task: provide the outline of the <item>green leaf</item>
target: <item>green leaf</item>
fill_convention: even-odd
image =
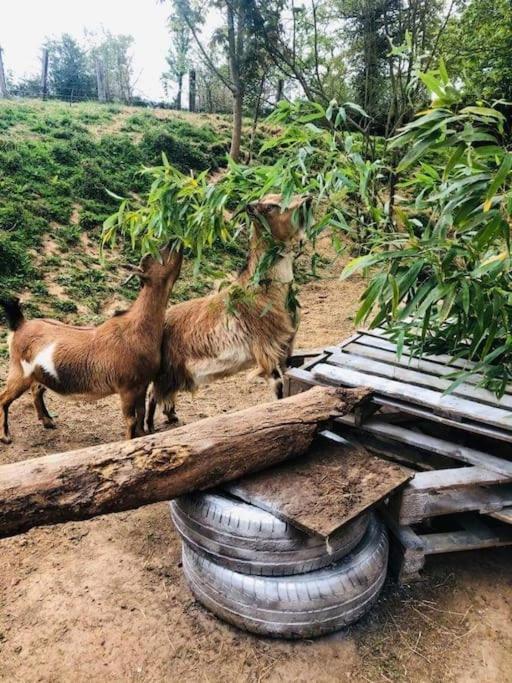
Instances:
[[[502,163],[490,185],[486,194],[486,200],[484,203],[484,212],[488,212],[491,207],[491,201],[495,194],[505,181],[512,167],[512,154],[507,153],[503,159]]]
[[[479,116],[488,117],[503,121],[506,119],[502,113],[495,109],[484,107],[468,106],[461,109],[461,114],[474,114]]]
[[[424,83],[429,90],[435,94],[440,98],[442,98],[445,96],[445,92],[441,84],[435,77],[432,73],[420,73],[419,76],[420,80]]]
[[[462,302],[463,310],[466,316],[469,314],[470,306],[470,292],[468,283],[463,279],[461,286]]]

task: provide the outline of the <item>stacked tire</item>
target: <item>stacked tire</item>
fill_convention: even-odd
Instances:
[[[292,638],[307,638],[326,634],[353,623],[370,609],[380,593],[387,572],[388,540],[384,526],[373,513],[366,513],[348,523],[328,540],[310,536],[263,510],[226,495],[208,493],[189,495],[171,502],[171,516],[183,541],[183,566],[185,577],[196,598],[207,608],[221,618],[245,630],[268,636]]]

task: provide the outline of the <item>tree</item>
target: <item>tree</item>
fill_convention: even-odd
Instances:
[[[200,35],[200,27],[202,19],[198,8],[192,5],[191,0],[176,0],[176,8],[188,27],[203,59],[205,64],[231,93],[232,100],[233,126],[230,155],[236,162],[240,158],[243,106],[246,89],[248,65],[248,55],[252,54],[251,67],[255,66],[253,54],[249,48],[251,40],[249,34],[249,18],[247,10],[248,0],[217,0],[215,6],[220,12],[224,20],[222,27],[218,29],[214,37],[214,43],[223,47],[228,66],[227,74],[212,58]]]
[[[415,76],[417,69],[428,69],[438,53],[440,38],[454,9],[455,0],[450,0],[446,3],[441,0],[342,0],[336,0],[336,6],[345,23],[348,47],[347,64],[352,73],[351,86],[355,99],[373,119],[375,128],[387,136],[393,135],[397,128],[412,115],[423,91]]]
[[[166,59],[169,68],[162,76],[162,80],[166,89],[170,81],[177,83],[177,91],[175,99],[175,106],[179,111],[182,107],[182,101],[183,79],[190,66],[189,60],[190,42],[191,35],[190,30],[185,21],[180,13],[175,11],[170,17],[169,22],[171,42]]]
[[[8,79],[8,89],[11,94],[20,97],[24,97],[35,98],[41,96],[41,76],[36,75],[21,78],[15,81],[11,75]]]
[[[441,42],[441,51],[454,74],[456,72],[465,83],[465,98],[469,101],[480,98],[490,101],[499,99],[512,100],[512,3],[508,0],[464,0],[462,10],[451,19]]]
[[[50,92],[60,98],[65,99],[84,99],[91,98],[96,95],[95,79],[89,65],[86,52],[80,46],[69,34],[63,34],[58,40],[47,40],[45,44],[49,51],[49,76]]]
[[[230,90],[223,84],[214,72],[206,66],[201,65],[196,70],[199,110],[214,113],[218,112],[229,113],[232,109],[232,98]],[[222,68],[225,73],[226,79],[229,75],[227,65]],[[221,60],[220,56],[218,64]]]
[[[131,101],[133,93],[133,66],[130,51],[134,41],[133,36],[120,34],[116,35],[104,30],[99,35],[92,32],[86,32],[87,39],[90,46],[89,53],[89,61],[91,70],[96,70],[96,65],[98,61],[102,64],[104,78],[106,99],[110,101],[116,100],[127,103]]]

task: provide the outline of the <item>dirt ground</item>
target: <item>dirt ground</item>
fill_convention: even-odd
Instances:
[[[250,636],[217,620],[196,603],[185,585],[180,566],[180,543],[170,521],[167,504],[159,504],[131,512],[101,517],[90,521],[35,529],[25,535],[0,541],[0,681],[224,681],[315,681],[449,681],[512,682],[512,550],[475,552],[438,558],[427,564],[423,582],[400,588],[389,580],[374,611],[354,627],[327,638],[293,643]],[[93,404],[75,404],[52,396],[48,401],[60,427],[47,433],[37,422],[27,396],[11,408],[14,445],[0,447],[0,464],[122,438],[122,426],[116,397]],[[305,285],[301,293],[302,319],[297,346],[306,347],[333,344],[349,334],[362,285],[358,280],[343,284],[335,278]],[[192,399],[182,396],[177,407],[184,423],[271,399],[271,390],[264,384],[248,383],[243,375],[215,384]],[[0,367],[0,380],[5,378],[5,366]]]

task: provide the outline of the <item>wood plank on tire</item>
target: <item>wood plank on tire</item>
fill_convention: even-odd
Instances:
[[[370,454],[364,447],[347,443],[339,444],[320,437],[306,455],[254,475],[250,475],[226,485],[223,489],[245,501],[270,512],[281,519],[308,533],[328,537],[352,519],[379,502],[412,478],[413,471]]]

